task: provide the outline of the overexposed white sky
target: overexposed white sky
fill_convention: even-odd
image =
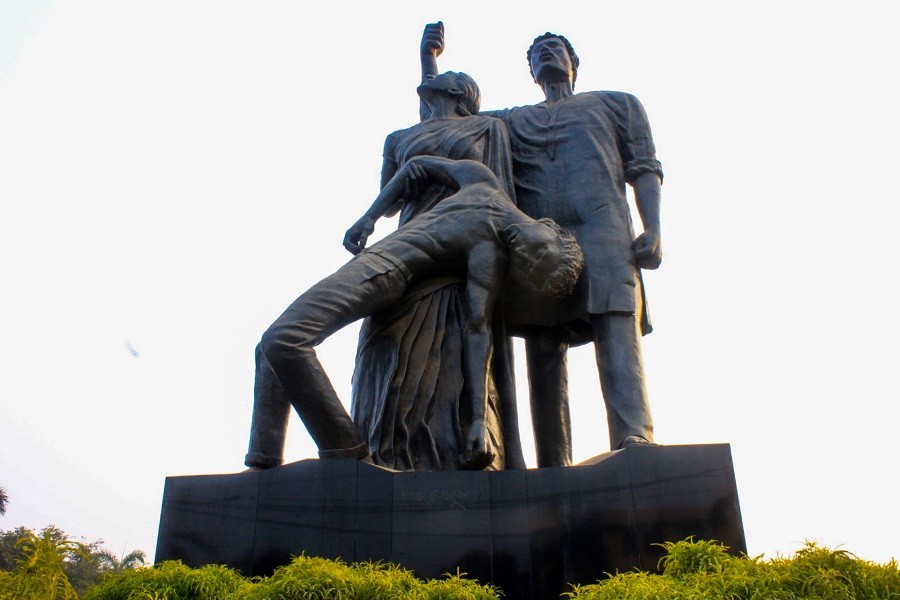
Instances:
[[[749,553],[789,553],[809,538],[882,562],[900,554],[897,503],[900,329],[897,250],[900,78],[900,4],[893,2],[687,2],[481,3],[365,2],[103,1],[65,2],[0,0],[0,481],[12,500],[0,529],[55,524],[73,535],[105,539],[114,552],[140,548],[154,555],[164,477],[243,469],[252,400],[253,350],[263,330],[295,296],[350,258],[340,245],[343,234],[376,196],[384,135],[417,121],[418,43],[424,23],[443,19],[448,46],[439,66],[470,73],[482,87],[484,109],[535,103],[543,98],[528,74],[524,53],[534,36],[548,30],[568,36],[582,60],[576,91],[614,89],[632,92],[644,102],[667,178],[663,190],[663,266],[645,277],[655,329],[643,344],[658,440],[667,444],[731,442]],[[607,451],[607,427],[590,347],[571,352],[570,373],[576,461]],[[326,341],[319,353],[342,397],[348,398],[357,327]],[[315,447],[295,417],[288,437],[287,461],[315,456]],[[519,364],[522,431],[529,436],[524,366]]]

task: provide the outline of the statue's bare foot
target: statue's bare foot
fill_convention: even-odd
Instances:
[[[482,470],[489,466],[495,459],[495,454],[487,449],[486,437],[483,422],[478,421],[472,424],[464,452],[461,456],[461,465],[464,469],[477,470]]]
[[[620,445],[620,448],[624,448],[628,446],[635,445],[647,445],[654,446],[659,445],[646,439],[640,436],[632,435],[625,438]]]

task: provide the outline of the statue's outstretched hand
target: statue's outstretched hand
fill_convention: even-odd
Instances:
[[[375,219],[367,215],[365,215],[354,224],[346,233],[343,242],[344,247],[350,252],[355,255],[360,253],[365,247],[369,236],[373,233],[375,226]]]
[[[420,48],[420,53],[423,55],[437,57],[441,55],[444,49],[444,24],[440,21],[426,25],[423,32]]]
[[[646,230],[634,240],[633,245],[637,266],[642,269],[652,270],[657,268],[661,265],[662,256],[661,241],[659,232],[654,230]]]

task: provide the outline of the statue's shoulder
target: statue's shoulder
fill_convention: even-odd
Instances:
[[[420,122],[406,128],[397,130],[389,134],[386,138],[400,141],[412,135],[416,135],[423,131],[430,131],[459,128],[473,128],[495,126],[503,126],[503,121],[493,114],[480,114],[470,116],[460,119],[448,120],[437,122]]]
[[[538,109],[541,104],[529,104],[525,105],[520,105],[508,108],[497,110],[492,112],[491,114],[501,118],[507,116],[512,113],[530,112]]]
[[[505,119],[508,114],[510,109],[506,108],[502,108],[497,110],[485,110],[479,111],[477,115],[473,115],[470,117],[466,117],[466,120],[471,120],[472,123],[478,123],[485,126],[496,126],[499,124],[501,127],[505,125]]]
[[[505,134],[507,130],[507,126],[505,121],[500,115],[490,114],[480,114],[467,117],[463,120],[468,120],[480,127],[492,132],[501,132]]]
[[[467,118],[477,119],[486,126],[497,127],[505,127],[503,119],[499,115],[493,114],[501,111],[492,111],[492,113],[486,114],[479,113],[479,114]]]
[[[503,120],[496,113],[500,111],[492,111],[487,114],[480,112],[478,114],[464,117],[464,118],[446,122],[447,126],[473,129],[478,128],[504,127]]]
[[[610,90],[605,90],[601,91],[594,91],[582,92],[576,95],[590,97],[609,105],[621,106],[639,103],[638,99],[632,93]]]
[[[412,135],[421,130],[423,126],[420,122],[409,127],[391,132],[386,136],[384,146],[384,155],[392,155],[397,148]]]
[[[604,113],[609,114],[622,123],[636,123],[646,121],[645,111],[640,101],[632,94],[627,92],[606,90],[602,91],[585,92],[580,94],[591,99],[590,103]]]
[[[398,141],[403,139],[409,136],[413,132],[418,129],[422,128],[422,123],[417,123],[409,127],[393,131],[387,135],[386,139],[389,140]]]
[[[610,90],[581,92],[574,94],[573,98],[576,102],[602,104],[615,108],[620,108],[641,104],[632,93]],[[478,113],[507,120],[511,115],[526,114],[543,111],[544,103],[525,105],[500,110]]]

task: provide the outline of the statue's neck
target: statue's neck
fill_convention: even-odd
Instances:
[[[547,102],[554,102],[564,98],[570,97],[574,95],[573,86],[570,81],[566,81],[562,82],[545,82],[541,84]]]
[[[440,101],[428,103],[430,113],[426,121],[452,119],[461,117],[455,112],[456,104],[455,98],[452,102],[446,102]]]

